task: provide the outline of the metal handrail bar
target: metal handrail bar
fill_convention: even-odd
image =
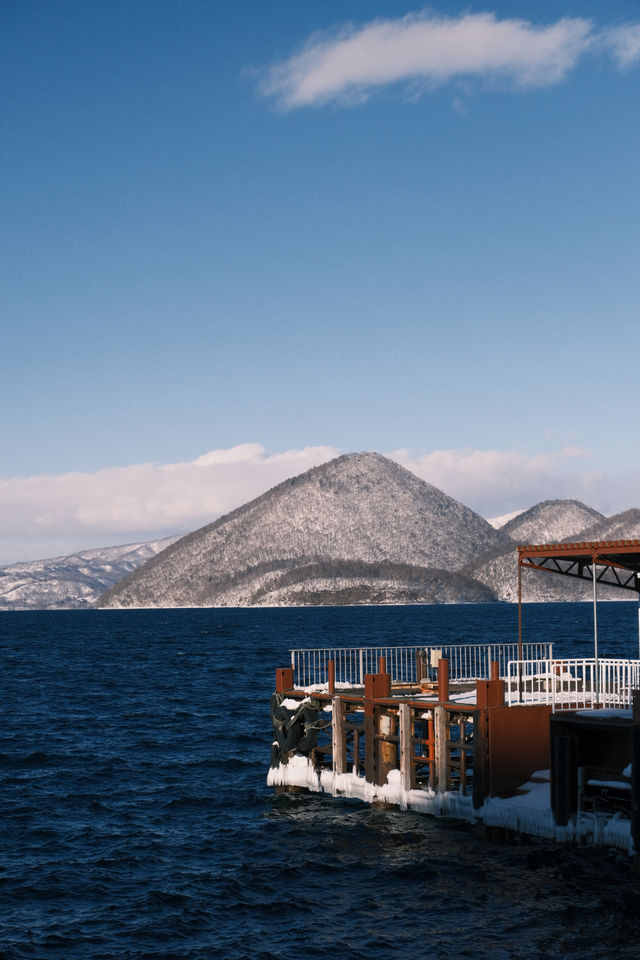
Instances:
[[[291,650],[291,663],[294,673],[294,685],[305,687],[328,683],[328,661],[334,662],[336,682],[356,686],[363,686],[365,674],[378,672],[379,658],[385,657],[386,669],[391,675],[392,683],[415,683],[422,679],[435,679],[437,675],[437,660],[446,657],[449,661],[449,676],[452,681],[470,681],[489,678],[491,671],[491,662],[498,662],[500,677],[506,677],[509,662],[518,656],[518,643],[491,643],[487,644],[437,644],[406,646],[386,646],[297,649]],[[552,643],[525,643],[522,648],[526,659],[551,658],[553,651]]]
[[[632,690],[640,686],[640,660],[608,658],[564,658],[560,660],[547,659],[514,660],[509,663],[505,685],[505,701],[510,706],[529,704],[551,704],[554,712],[563,709],[587,709],[597,706],[615,709],[627,709],[631,706]]]

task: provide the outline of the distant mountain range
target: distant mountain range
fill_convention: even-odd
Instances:
[[[387,458],[375,453],[345,455],[284,482],[251,502],[184,537],[87,551],[72,556],[0,568],[0,609],[73,608],[95,605],[106,608],[206,606],[271,606],[376,603],[431,603],[517,601],[517,544],[640,537],[640,510],[630,510],[609,518],[576,500],[547,500],[515,515],[489,521]],[[523,578],[524,600],[575,599],[590,596],[588,585],[528,570]],[[626,593],[611,591],[612,596],[625,599]]]
[[[97,602],[101,607],[303,605],[307,604],[470,602],[517,599],[517,543],[582,538],[584,529],[616,529],[617,518],[607,518],[576,500],[549,500],[517,515],[497,529],[473,511],[390,460],[371,452],[340,457],[280,484],[252,502],[177,541],[114,586]],[[576,583],[528,571],[524,599],[561,599],[565,590],[576,599]]]
[[[569,541],[585,541],[640,538],[640,510],[632,509],[608,518],[576,500],[546,500],[523,512],[505,524],[501,529],[511,537],[514,544],[533,544]],[[490,551],[466,564],[462,571],[465,575],[482,583],[501,601],[518,602],[517,551],[512,547]],[[591,600],[593,587],[588,583],[527,569],[522,578],[523,601],[550,601]],[[597,590],[602,599],[620,600],[629,599],[629,593],[601,584]]]
[[[99,600],[100,607],[217,605],[221,606],[309,604],[313,603],[454,601],[462,593],[469,599],[492,599],[485,587],[458,574],[456,579],[449,577],[480,552],[512,543],[506,534],[494,529],[486,520],[394,462],[374,453],[345,455],[284,482],[257,499],[180,540],[117,584]]]
[[[0,609],[75,609],[91,607],[102,593],[144,562],[174,542],[177,538],[173,537],[154,541],[86,550],[73,555],[46,560],[16,563],[8,566],[0,567]]]

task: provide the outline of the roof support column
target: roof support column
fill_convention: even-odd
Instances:
[[[522,661],[522,654],[523,650],[522,645],[522,566],[519,560],[518,562],[518,659]],[[640,593],[639,595],[639,601],[640,599]]]
[[[518,557],[518,662],[518,680],[519,702],[522,702],[522,661],[523,657],[522,634],[522,565]]]
[[[597,589],[596,566],[595,557],[592,557],[592,564],[593,601],[594,646],[596,703],[600,703],[600,688],[598,649],[598,635],[597,612]]]

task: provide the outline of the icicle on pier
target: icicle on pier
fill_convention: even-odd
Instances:
[[[278,669],[271,707],[274,737],[268,783],[280,789],[302,788],[464,820],[489,828],[569,842],[605,844],[633,854],[640,849],[640,660],[606,659],[599,655],[597,641],[597,583],[611,583],[640,595],[640,540],[518,547],[519,583],[522,569],[529,567],[592,580],[594,596],[594,656],[586,659],[559,658],[550,644],[523,643],[521,592],[518,643],[509,644],[355,648],[291,651],[291,665]]]

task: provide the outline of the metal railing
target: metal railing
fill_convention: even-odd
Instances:
[[[362,647],[358,648],[336,648],[291,650],[291,663],[294,673],[294,685],[300,687],[323,685],[328,682],[328,662],[333,661],[335,665],[335,679],[337,683],[364,686],[364,675],[378,672],[379,659],[384,656],[387,671],[391,673],[392,681],[396,683],[414,682],[417,675],[416,657],[417,649],[413,647]]]
[[[510,706],[521,704],[551,704],[554,711],[565,709],[587,709],[597,706],[613,709],[627,709],[631,706],[632,690],[640,685],[640,661],[617,659],[583,659],[573,658],[558,660],[547,658],[509,662],[505,686],[505,701]]]
[[[436,655],[441,650],[441,657],[449,659],[449,675],[451,680],[470,681],[489,678],[491,674],[491,662],[497,662],[499,666],[499,677],[506,678],[510,661],[518,657],[518,643],[495,643],[493,644],[456,644],[425,647],[426,657],[429,664],[432,650]],[[553,655],[553,644],[545,642],[541,643],[522,643],[523,659],[550,659]]]
[[[323,685],[328,682],[328,663],[334,661],[336,682],[353,686],[364,686],[364,675],[377,672],[379,660],[383,656],[392,683],[416,683],[424,679],[435,679],[437,675],[437,663],[440,658],[449,659],[449,676],[451,681],[470,681],[490,678],[492,661],[498,662],[500,677],[507,677],[509,663],[518,657],[518,643],[495,643],[491,644],[433,644],[425,646],[403,646],[305,649],[291,650],[291,663],[294,673],[294,686],[301,687]],[[522,648],[526,660],[551,659],[553,650],[551,643],[525,643]]]
[[[640,687],[640,660],[607,659],[599,660],[600,674],[600,680],[599,687],[602,706],[610,708],[630,708],[632,704],[632,690]]]

